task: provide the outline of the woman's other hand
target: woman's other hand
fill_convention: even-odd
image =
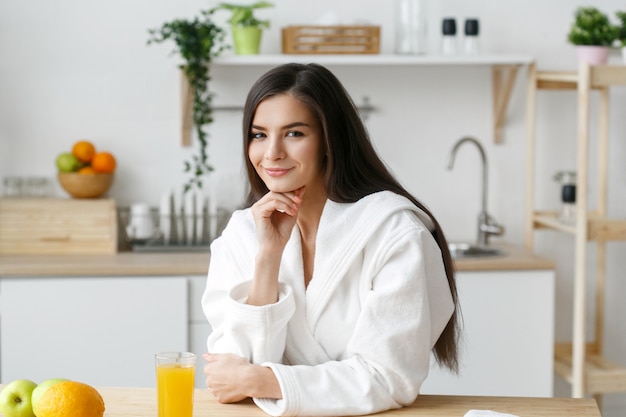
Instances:
[[[272,370],[268,368],[252,364],[244,358],[233,354],[216,354],[206,353],[202,356],[207,362],[203,369],[206,376],[206,384],[209,390],[220,403],[230,403],[237,402],[249,397],[266,398],[282,398],[279,385]]]

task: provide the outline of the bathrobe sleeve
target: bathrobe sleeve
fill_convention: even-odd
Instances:
[[[344,358],[313,366],[301,365],[288,366],[280,363],[264,363],[272,368],[280,384],[283,395],[281,400],[253,399],[269,415],[306,415],[325,416],[369,414],[410,404],[415,400],[428,373],[431,349],[450,318],[454,308],[439,248],[428,230],[411,220],[413,227],[406,228],[406,218],[409,214],[395,215],[398,227],[389,226],[375,237],[363,253],[361,274],[368,286],[363,296],[360,314],[353,334],[347,346]]]
[[[287,325],[295,309],[295,302],[290,286],[279,283],[279,300],[274,304],[262,306],[254,306],[246,304],[252,275],[252,266],[249,260],[254,258],[255,246],[251,243],[256,241],[254,230],[249,228],[250,219],[246,219],[247,212],[236,212],[222,236],[214,241],[211,247],[211,258],[206,287],[202,299],[203,310],[212,327],[212,331],[207,341],[208,351],[214,353],[234,353],[247,359],[252,363],[259,364],[266,361],[281,362],[284,354]]]

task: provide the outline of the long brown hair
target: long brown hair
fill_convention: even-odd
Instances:
[[[316,64],[297,64],[293,63],[279,66],[265,73],[252,87],[245,103],[243,119],[243,139],[244,155],[247,155],[252,123],[257,107],[262,100],[278,94],[289,94],[301,101],[317,116],[322,128],[326,156],[325,183],[328,198],[335,202],[352,203],[370,194],[385,190],[392,191],[409,199],[432,219],[435,229],[432,234],[440,248],[450,289],[455,307],[453,314],[436,343],[433,350],[437,362],[453,371],[458,371],[458,359],[459,311],[453,264],[445,236],[438,222],[428,209],[407,191],[392,175],[375,151],[367,131],[350,96],[335,75],[324,67]],[[246,156],[246,168],[250,186],[247,202],[249,207],[269,191]]]

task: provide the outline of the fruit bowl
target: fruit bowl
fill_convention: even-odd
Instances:
[[[74,198],[97,198],[105,194],[109,189],[112,184],[114,178],[113,174],[102,173],[84,174],[73,172],[58,172],[58,178],[59,182],[63,189]]]

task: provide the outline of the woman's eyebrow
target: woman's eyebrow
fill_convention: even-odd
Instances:
[[[293,122],[295,123],[291,123],[284,126],[283,128],[286,129],[297,127],[310,127],[310,125],[304,122]]]
[[[309,127],[311,126],[307,123],[303,122],[294,122],[286,125],[281,128],[282,129],[288,129],[296,127]],[[262,126],[253,124],[252,126],[251,124],[251,129],[262,130],[266,130],[266,128]]]

